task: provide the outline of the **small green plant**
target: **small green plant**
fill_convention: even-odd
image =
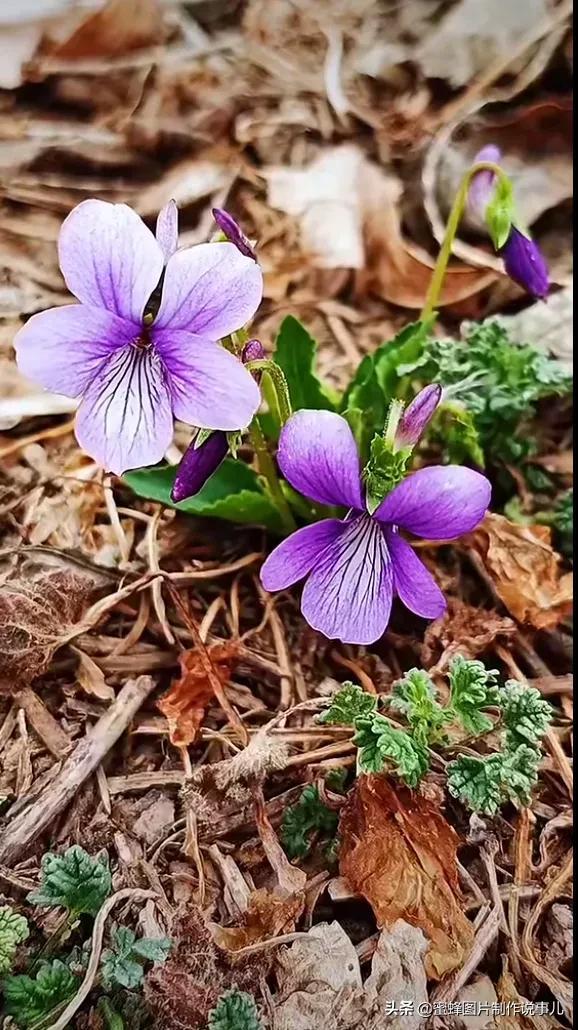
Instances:
[[[358,768],[364,772],[391,771],[410,787],[416,787],[430,767],[431,747],[446,747],[450,743],[446,730],[450,725],[461,726],[469,735],[480,737],[500,725],[489,716],[488,709],[493,709],[501,720],[501,751],[485,756],[463,754],[447,765],[448,790],[475,811],[494,814],[504,802],[509,800],[527,804],[537,780],[541,751],[540,742],[551,720],[552,709],[535,689],[511,680],[501,687],[496,683],[496,670],[487,670],[481,662],[457,656],[451,664],[448,674],[450,697],[448,705],[441,706],[433,682],[424,670],[412,669],[394,686],[391,696],[380,701],[405,718],[407,729],[394,725],[390,718],[378,711],[378,698],[365,692],[350,682],[345,683],[318,721],[351,726],[356,730],[352,741],[358,746]]]
[[[29,935],[29,930],[27,920],[8,906],[0,906],[0,975],[8,972],[12,965],[18,945],[26,940]]]
[[[309,784],[304,789],[297,803],[289,807],[285,810],[280,830],[280,839],[287,856],[291,859],[305,858],[309,853],[314,835],[323,838],[330,846],[335,836],[338,825],[338,814],[322,802],[318,789],[314,784]]]
[[[254,998],[248,993],[234,989],[221,995],[214,1009],[210,1012],[207,1026],[209,1030],[264,1030],[263,1023],[260,1017]]]
[[[67,1003],[79,988],[80,981],[63,961],[56,959],[50,962],[43,963],[34,978],[28,975],[7,976],[3,982],[4,1004],[5,1014],[11,1016],[17,1026],[26,1030],[48,1016],[62,1005]]]
[[[103,950],[101,962],[101,975],[103,986],[107,989],[118,987],[133,989],[142,985],[144,977],[144,966],[146,962],[163,963],[166,959],[171,947],[171,941],[166,938],[137,938],[131,929],[121,926],[113,926],[111,933],[111,948]]]
[[[91,856],[80,846],[74,845],[61,855],[48,853],[43,856],[41,866],[41,882],[39,888],[28,895],[28,900],[34,904],[42,906],[61,906],[67,909],[71,916],[77,916],[83,913],[95,915],[112,890],[111,874],[107,864]]]

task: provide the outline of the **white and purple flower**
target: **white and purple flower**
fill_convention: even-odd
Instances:
[[[474,529],[483,518],[489,504],[491,488],[485,476],[464,466],[436,466],[419,469],[394,488],[371,515],[367,510],[358,451],[352,431],[344,418],[332,412],[303,410],[294,414],[282,429],[277,460],[285,478],[298,491],[317,503],[348,508],[346,518],[329,518],[298,530],[277,546],[262,566],[261,579],[266,589],[273,591],[284,589],[306,577],[301,603],[302,613],[309,624],[329,638],[349,643],[370,644],[379,639],[387,628],[394,596],[398,596],[409,610],[427,619],[441,616],[447,604],[437,584],[399,530],[434,540],[450,540]]]
[[[262,298],[262,274],[257,263],[229,242],[207,243],[177,251],[177,210],[172,203],[159,214],[156,238],[131,207],[87,199],[66,217],[59,236],[59,262],[66,284],[80,303],[52,309],[33,316],[18,333],[15,342],[20,371],[49,390],[82,400],[77,413],[76,432],[80,445],[106,469],[118,474],[161,461],[172,439],[174,417],[199,428],[232,431],[248,426],[261,400],[258,385],[241,362],[216,342],[243,327],[253,316]]]

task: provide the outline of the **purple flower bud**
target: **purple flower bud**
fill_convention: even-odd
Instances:
[[[422,389],[411,402],[403,414],[398,424],[395,436],[395,449],[400,450],[415,446],[426,428],[440,402],[443,388],[438,384],[430,384]]]
[[[193,439],[184,455],[178,468],[171,492],[171,499],[174,503],[178,503],[197,494],[221,464],[228,452],[228,444],[227,433],[220,431],[215,431],[199,446],[195,448],[195,439]]]
[[[215,221],[226,238],[235,245],[240,252],[246,256],[256,261],[256,255],[254,249],[236,221],[229,213],[222,209],[214,208],[212,212]]]
[[[538,299],[544,299],[548,294],[550,285],[547,265],[537,244],[513,225],[510,234],[506,243],[500,252],[504,261],[505,269],[509,277],[525,289],[529,294]]]
[[[496,177],[494,173],[488,170],[478,172],[472,179],[468,193],[468,207],[471,214],[483,220],[487,206],[491,199],[495,187]],[[484,162],[499,164],[502,157],[502,152],[497,146],[490,144],[482,148],[476,155],[473,161],[473,165]]]
[[[171,199],[159,213],[157,220],[155,233],[157,241],[163,253],[165,265],[178,248],[178,208],[175,201]]]
[[[256,339],[252,339],[245,344],[241,355],[241,359],[244,364],[254,361],[266,359],[266,353],[260,341]]]

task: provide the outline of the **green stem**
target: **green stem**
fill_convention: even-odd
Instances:
[[[280,366],[270,359],[259,359],[247,363],[247,368],[252,371],[261,371],[267,375],[275,392],[280,421],[283,426],[291,415],[292,411],[287,382]]]
[[[54,953],[68,930],[71,930],[78,918],[78,913],[69,910],[63,917],[38,953],[32,964],[32,971],[36,970],[41,962],[45,960]]]
[[[465,174],[462,179],[448,218],[444,237],[432,275],[424,306],[420,315],[420,321],[426,321],[432,317],[436,311],[443,283],[452,251],[453,244],[455,239],[467,200],[468,192],[472,178],[481,171],[492,171],[498,178],[507,180],[508,178],[499,166],[491,162],[479,162],[471,167]]]
[[[251,441],[257,460],[260,473],[267,483],[271,495],[280,514],[285,530],[289,533],[293,532],[296,528],[295,520],[284,495],[278,478],[274,462],[269,452],[265,438],[256,417],[250,426],[249,433]]]

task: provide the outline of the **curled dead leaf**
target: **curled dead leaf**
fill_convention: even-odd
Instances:
[[[464,540],[482,560],[497,594],[510,613],[521,623],[528,623],[537,629],[553,628],[571,612],[573,595],[573,578],[571,573],[561,573],[561,558],[551,547],[551,529],[543,526],[527,526],[512,522],[500,515],[488,514],[480,526]]]
[[[241,926],[225,927],[212,923],[210,929],[216,944],[223,949],[234,952],[253,944],[279,936],[293,931],[304,907],[304,895],[275,893],[266,889],[259,889],[252,893],[247,910],[243,913]]]
[[[449,597],[446,613],[427,627],[422,648],[422,664],[429,669],[434,663],[438,672],[442,673],[456,653],[472,659],[487,651],[496,640],[503,642],[517,631],[516,625],[512,619],[499,615],[495,611],[469,605],[456,597]]]
[[[183,651],[180,657],[181,676],[173,682],[167,693],[157,702],[157,706],[167,719],[169,726],[170,741],[177,746],[186,746],[192,743],[196,738],[204,717],[206,708],[215,696],[204,665],[197,649]],[[224,687],[230,678],[233,664],[238,648],[233,641],[211,647],[208,652],[215,672]]]
[[[461,907],[456,858],[459,838],[435,804],[401,785],[394,788],[386,777],[375,775],[358,777],[341,817],[340,871],[356,892],[363,895],[373,908],[379,926],[389,926],[400,918],[423,930],[430,943],[425,959],[426,972],[430,978],[439,979],[461,965],[474,940],[473,929]]]

